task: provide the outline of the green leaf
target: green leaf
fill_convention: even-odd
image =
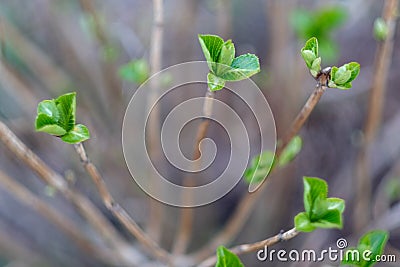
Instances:
[[[388,239],[389,235],[387,231],[379,230],[374,230],[367,233],[361,237],[356,248],[350,248],[344,253],[344,257],[342,263],[343,264],[350,264],[355,266],[366,267],[370,267],[376,264],[375,260],[378,255],[382,255],[383,251]],[[353,257],[351,251],[358,251],[359,255],[360,255],[358,260]],[[368,256],[369,260],[361,256],[367,251],[371,254]]]
[[[336,41],[333,38],[327,37],[323,38],[321,38],[319,44],[319,52],[321,57],[324,58],[324,61],[330,63],[337,61],[337,57],[339,54],[339,46]]]
[[[351,72],[351,76],[348,82],[351,82],[356,79],[359,74],[360,70],[360,64],[356,62],[351,62],[347,64],[345,65],[347,65],[347,69]]]
[[[297,155],[301,150],[302,146],[302,140],[300,136],[295,136],[288,144],[281,154],[279,158],[278,166],[283,167],[292,161]]]
[[[313,226],[305,212],[302,212],[295,216],[294,222],[296,230],[300,232],[311,232],[315,230],[315,226]]]
[[[336,72],[335,73],[334,80],[335,84],[340,85],[342,85],[348,82],[351,76],[351,71],[347,70],[346,66],[341,66],[343,67],[338,68]]]
[[[309,50],[303,50],[305,51],[301,51],[301,54],[304,60],[305,61],[308,68],[311,69],[313,63],[316,58],[317,58],[313,52]]]
[[[38,104],[37,113],[38,113],[35,122],[35,127],[36,131],[45,132],[52,135],[59,136],[65,142],[73,144],[89,139],[90,135],[86,126],[79,124],[75,126],[76,98],[76,92],[68,93],[61,96],[54,100],[44,100]]]
[[[317,38],[313,37],[306,42],[304,47],[301,50],[301,54],[308,68],[311,69],[314,60],[318,58],[318,42]]]
[[[305,39],[315,35],[318,39],[326,37],[336,28],[342,25],[348,15],[345,9],[337,6],[333,6],[331,7],[324,7],[320,9],[310,11],[305,9],[297,9],[291,14],[290,19],[291,25],[295,31],[298,36]]]
[[[255,156],[252,160],[249,168],[247,168],[244,174],[245,181],[250,184],[257,184],[263,181],[267,176],[271,170],[274,162],[275,156],[273,152],[271,151],[264,151],[259,155]]]
[[[231,40],[227,40],[223,45],[221,49],[221,51],[217,63],[222,64],[229,66],[231,66],[233,60],[235,56],[235,49],[234,45]]]
[[[220,77],[228,81],[237,81],[242,80],[248,78],[257,73],[260,71],[260,67],[259,60],[257,56],[253,54],[245,54],[234,58],[231,65],[231,69],[230,69],[222,75]]]
[[[316,37],[313,37],[306,41],[306,42],[304,46],[301,51],[311,51],[315,57],[318,57],[318,41]]]
[[[52,135],[59,136],[64,135],[67,131],[57,124],[60,118],[59,111],[54,100],[44,100],[38,104],[37,112],[37,116],[35,122],[35,130],[41,132],[45,132]]]
[[[303,181],[304,185],[304,203],[305,211],[296,216],[295,220],[296,230],[307,232],[312,231],[316,228],[337,228],[341,229],[343,227],[342,214],[345,208],[344,200],[337,198],[327,198],[328,187],[325,181],[318,178],[304,177]]]
[[[300,40],[306,40],[311,37],[316,37],[319,42],[319,53],[325,61],[335,61],[338,54],[338,45],[334,38],[331,37],[337,28],[343,24],[347,17],[347,11],[343,8],[339,6],[330,6],[329,7],[325,7],[316,10],[296,9],[290,14],[290,22],[296,34]]]
[[[329,198],[326,200],[327,204],[327,209],[330,210],[337,210],[343,213],[345,209],[345,201],[343,199],[337,198]]]
[[[387,37],[389,30],[387,23],[381,18],[377,18],[374,23],[374,37],[379,41],[384,41]]]
[[[358,248],[354,247],[350,247],[344,252],[342,261],[340,265],[344,265],[359,266],[363,266],[359,264],[362,262],[360,260],[362,253],[363,252],[360,252]],[[359,258],[357,261],[357,257]],[[354,255],[353,253],[354,251]]]
[[[315,24],[314,20],[314,16],[313,16],[315,12],[311,12],[308,10],[299,8],[292,11],[290,15],[290,23],[298,37],[302,39],[306,39],[310,37],[309,35],[311,32],[313,36],[316,35],[313,31],[314,25]]]
[[[41,113],[36,118],[35,123],[35,127],[36,131],[40,132],[44,132],[53,135],[57,136],[61,136],[65,134],[66,132],[62,127],[58,126],[56,121],[51,117],[45,114]]]
[[[322,217],[328,212],[328,204],[327,200],[325,196],[319,195],[314,201],[313,205],[312,206],[311,212],[308,213],[310,220],[313,222],[317,221]]]
[[[312,212],[313,206],[314,206],[317,199],[326,199],[328,191],[328,187],[326,182],[323,180],[319,178],[308,177],[304,177],[303,181],[304,187],[304,204],[305,210],[310,219],[311,217],[312,219]]]
[[[74,126],[73,129],[63,136],[62,137],[61,139],[65,142],[67,143],[74,144],[82,142],[90,138],[90,134],[89,131],[86,126],[85,126],[81,124],[78,124]]]
[[[331,32],[336,28],[337,28],[343,24],[347,17],[347,13],[345,9],[341,7],[337,6],[333,6],[335,7],[331,7],[323,8],[317,11],[316,14],[314,12],[315,20],[316,26],[318,31],[325,31],[318,34],[323,35],[321,36],[327,35]]]
[[[328,84],[329,87],[343,89],[348,89],[352,87],[352,86],[351,82],[357,77],[360,71],[360,64],[356,62],[351,62],[339,67],[333,66],[331,70],[331,76],[330,80]]]
[[[207,76],[208,86],[211,92],[212,91],[217,91],[223,89],[225,85],[225,80],[220,78],[216,76],[212,73],[210,71]]]
[[[35,122],[35,126],[36,130],[48,133],[53,135],[60,136],[64,135],[67,132],[75,125],[76,93],[69,93],[59,97],[55,100],[44,100],[38,104],[37,112],[37,116]]]
[[[56,122],[58,121],[60,116],[56,104],[54,100],[44,100],[38,104],[37,113],[38,114],[44,114],[50,117]]]
[[[368,247],[374,255],[381,255],[387,242],[389,235],[387,231],[379,230],[376,230],[369,232],[362,237],[361,238],[359,242],[360,245],[364,245]]]
[[[130,62],[127,64],[121,66],[118,71],[118,74],[122,79],[132,83],[141,84],[148,79],[148,78],[150,74],[150,69],[149,65],[147,61],[143,59],[137,59],[139,60],[134,60]]]
[[[58,125],[68,132],[74,127],[75,123],[76,101],[76,93],[74,92],[72,93],[68,93],[61,96],[56,99],[55,102],[60,115],[60,119],[59,120]]]
[[[325,214],[321,216],[315,221],[311,224],[317,228],[336,228],[340,229],[343,227],[342,218],[341,212],[338,210],[328,210],[328,211],[324,213]]]
[[[394,202],[400,199],[400,177],[392,177],[385,185],[385,194],[387,198],[388,198],[390,202]]]
[[[199,41],[205,57],[209,67],[210,71],[216,72],[215,65],[215,63],[218,63],[219,57],[222,47],[224,43],[223,39],[218,36],[214,35],[198,35]]]
[[[216,267],[244,267],[243,263],[240,260],[238,256],[222,246],[219,246],[217,250],[217,262],[215,266]]]
[[[316,77],[320,71],[321,69],[321,57],[319,57],[315,59],[312,63],[311,68],[310,66],[310,71],[313,77]]]

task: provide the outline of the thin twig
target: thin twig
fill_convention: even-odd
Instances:
[[[244,254],[252,252],[272,246],[278,243],[283,241],[287,241],[297,236],[300,233],[294,228],[286,232],[282,233],[281,233],[269,238],[255,243],[238,245],[228,249],[230,250],[230,251],[238,255]],[[206,267],[213,266],[217,260],[217,257],[214,255],[205,260],[197,266],[200,267]]]
[[[261,187],[255,192],[251,194],[247,194],[243,195],[237,207],[221,231],[215,235],[213,239],[197,252],[192,255],[196,260],[202,260],[210,254],[220,245],[229,243],[235,238],[246,222],[259,198],[264,192],[267,183],[263,183]],[[289,132],[278,145],[276,152],[276,156],[279,157],[279,156],[293,137],[299,132],[325,91],[327,87],[325,86],[327,77],[326,75],[321,75],[315,89],[293,122]],[[276,169],[275,167],[269,175],[271,175]]]
[[[159,260],[165,263],[170,261],[169,254],[148,236],[147,236],[137,224],[123,208],[115,201],[111,195],[103,178],[96,167],[89,159],[82,143],[78,143],[80,144],[74,145],[76,151],[80,158],[85,169],[88,173],[92,179],[106,208],[121,222],[132,235],[136,237],[139,242],[147,249],[148,253],[152,255]]]
[[[53,187],[72,203],[82,215],[101,235],[112,248],[115,248],[117,254],[124,260],[132,263],[133,256],[127,253],[130,247],[122,238],[111,224],[90,200],[78,192],[68,187],[67,183],[62,176],[55,172],[21,141],[1,120],[0,123],[0,141],[20,160],[32,170],[47,184]]]
[[[25,205],[36,211],[51,222],[61,230],[73,241],[88,255],[93,255],[106,263],[112,264],[116,264],[118,263],[110,250],[101,247],[97,245],[92,241],[90,241],[80,229],[67,217],[36,196],[25,187],[4,173],[0,169],[0,185],[7,190],[9,194],[17,199]]]
[[[356,232],[363,229],[363,228],[369,220],[371,215],[371,196],[372,192],[371,181],[371,177],[369,173],[368,151],[378,132],[381,124],[382,114],[385,97],[384,97],[388,73],[391,62],[394,43],[394,35],[397,15],[398,0],[386,0],[385,3],[382,16],[388,27],[388,33],[384,42],[379,42],[376,52],[374,66],[374,74],[369,99],[368,109],[364,129],[364,138],[357,157],[355,169],[356,175],[356,205],[353,220],[354,224],[354,228]]]
[[[181,213],[180,220],[178,226],[178,233],[174,243],[173,252],[174,255],[183,254],[186,250],[189,243],[192,232],[194,216],[194,208],[182,208]],[[200,169],[198,165],[200,163],[199,159],[201,155],[199,144],[205,138],[209,125],[210,120],[206,118],[212,115],[212,105],[215,93],[209,90],[207,90],[204,101],[203,108],[203,114],[204,118],[197,130],[197,133],[193,150],[193,159],[196,163],[195,162],[194,170]],[[186,176],[183,180],[183,186],[187,187],[191,187],[195,185],[193,180],[191,176]],[[185,202],[190,202],[191,198],[190,194],[184,194]]]
[[[308,99],[307,101],[300,112],[295,119],[290,128],[290,130],[288,134],[280,141],[277,147],[276,153],[276,157],[279,157],[288,144],[299,132],[303,126],[305,122],[319,101],[326,89],[326,87],[324,86],[317,86],[314,91]]]
[[[153,22],[151,39],[150,60],[151,76],[161,71],[163,39],[163,25],[164,21],[163,8],[163,0],[153,0]],[[150,156],[155,162],[159,162],[161,157],[160,133],[160,113],[158,105],[155,105],[154,108],[150,114],[149,123],[149,142],[147,142],[149,146],[149,152]],[[163,205],[155,199],[150,198],[150,205],[148,225],[146,227],[149,234],[156,242],[159,242],[161,238],[162,226],[164,215]],[[159,88],[158,79],[153,79],[151,82],[151,93],[148,98],[148,108],[151,108],[155,103]]]

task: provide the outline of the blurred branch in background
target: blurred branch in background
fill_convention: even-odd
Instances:
[[[162,63],[163,38],[164,18],[164,7],[163,0],[153,0],[153,21],[151,37],[150,58],[149,57],[150,65],[150,74],[151,76],[161,71]],[[150,80],[151,84],[151,89],[152,91],[148,98],[147,108],[152,110],[149,117],[149,131],[148,140],[146,143],[149,148],[149,157],[160,165],[161,156],[160,129],[160,108],[157,104],[157,97],[159,88],[158,79],[154,80]],[[149,216],[147,230],[152,238],[158,243],[161,239],[162,228],[164,217],[164,205],[158,201],[152,198],[149,198],[150,206]]]
[[[360,236],[351,229],[361,222],[363,231],[369,227],[382,227],[391,230],[390,246],[399,249],[399,208],[396,188],[400,175],[398,170],[400,119],[400,94],[398,88],[399,51],[396,47],[400,36],[394,27],[395,14],[390,14],[393,24],[385,18],[395,0],[312,1],[308,0],[281,1],[277,0],[238,1],[230,0],[207,1],[185,0],[172,1],[36,0],[2,0],[0,4],[0,118],[0,144],[0,172],[13,178],[4,180],[0,174],[1,195],[0,200],[0,265],[9,261],[11,266],[70,266],[72,261],[79,267],[90,266],[103,267],[112,265],[141,266],[160,266],[160,261],[150,262],[153,255],[131,236],[141,225],[160,247],[173,248],[179,209],[162,204],[145,195],[132,181],[123,159],[119,133],[122,112],[135,88],[129,83],[123,96],[115,67],[123,62],[140,61],[136,66],[144,73],[134,84],[138,85],[165,66],[198,59],[201,52],[196,39],[197,33],[216,33],[236,41],[238,51],[254,52],[259,55],[263,73],[254,79],[268,99],[276,121],[278,136],[289,140],[292,134],[285,135],[293,119],[311,93],[312,85],[299,54],[299,43],[312,36],[320,38],[321,55],[325,58],[333,53],[335,64],[350,56],[362,64],[362,74],[351,92],[331,91],[323,97],[300,132],[305,145],[296,161],[284,169],[275,170],[268,185],[249,195],[243,181],[224,198],[210,205],[196,209],[187,250],[192,254],[179,256],[173,259],[177,266],[190,266],[210,256],[218,245],[249,243],[288,227],[299,205],[297,179],[305,174],[329,177],[335,194],[360,207],[361,216],[348,208],[343,232],[320,232],[299,236],[283,247],[324,249],[341,235],[356,239]],[[127,211],[119,217],[110,213],[99,200],[96,188],[86,174],[73,150],[61,146],[56,138],[51,141],[33,132],[33,118],[37,104],[41,98],[55,97],[66,91],[76,91],[80,100],[78,110],[85,123],[89,123],[93,139],[85,147],[108,184],[103,188]],[[160,170],[171,175],[171,182],[176,182],[176,171],[163,160],[159,137],[160,126],[170,107],[192,96],[190,90],[174,90],[174,94],[160,100],[151,113],[148,146],[152,160]],[[66,224],[75,224],[75,231],[84,231],[81,237],[103,251],[87,252],[76,244],[73,237],[56,225],[63,216]],[[383,21],[391,32],[384,41],[374,42],[370,32],[374,18],[381,15],[384,4]],[[183,153],[190,156],[193,146],[193,134],[190,124],[180,137]],[[211,124],[209,134],[218,144],[218,156],[229,154],[228,148],[218,142],[224,138]],[[221,99],[242,113],[245,123],[248,115],[236,98],[222,94]],[[72,186],[60,174],[72,166],[78,179]],[[371,88],[368,111],[362,110],[365,95],[362,89],[367,83]],[[246,266],[261,266],[252,253],[242,257]],[[357,196],[367,201],[355,199],[355,184],[365,182],[373,186],[371,191],[359,187]],[[46,185],[57,192],[53,200],[42,196]],[[224,163],[218,159],[209,173],[218,172]],[[373,219],[365,212],[371,209],[368,204],[374,204]],[[358,135],[358,129],[363,123],[364,141]],[[43,215],[50,208],[60,215]],[[287,266],[287,263],[271,262],[270,266]],[[293,266],[308,266],[314,263],[294,263]],[[112,206],[113,198],[106,198],[106,206]],[[130,221],[128,214],[134,214],[135,222]],[[148,98],[149,108],[156,102]],[[93,258],[94,266],[85,261]],[[364,163],[356,165],[356,158]]]
[[[19,58],[23,60],[23,63],[27,65],[29,69],[45,86],[47,90],[52,96],[56,96],[60,91],[67,87],[69,87],[73,84],[69,76],[61,69],[54,62],[46,53],[27,38],[14,26],[10,23],[5,18],[1,18],[1,21],[3,34],[0,35],[0,40],[3,44],[7,44],[11,46],[13,50],[17,51]]]
[[[10,231],[8,226],[1,221],[0,224],[0,248],[1,250],[0,257],[5,259],[12,263],[17,263],[23,266],[48,266],[52,260],[46,259],[46,255],[42,255],[43,251],[38,252],[32,249],[27,246],[26,242],[22,242],[16,239],[14,233]]]
[[[0,169],[0,186],[7,190],[8,194],[19,200],[20,202],[34,210],[35,210],[51,222],[57,227],[64,232],[66,236],[73,240],[78,246],[82,250],[89,255],[93,255],[100,258],[104,262],[111,264],[122,264],[116,260],[112,255],[110,251],[104,247],[102,247],[87,238],[85,233],[80,229],[67,217],[57,211],[47,203],[37,197],[26,188],[4,173]]]
[[[115,107],[120,107],[122,103],[122,86],[117,76],[117,70],[114,62],[117,55],[116,47],[113,43],[99,17],[98,11],[96,9],[94,5],[93,0],[79,0],[79,1],[84,12],[89,16],[90,16],[89,20],[91,20],[95,37],[97,41],[100,46],[100,54],[102,58],[100,61],[102,76],[102,78],[104,81],[108,105]],[[109,118],[109,123],[113,124],[118,123],[114,126],[119,127],[119,121]],[[123,109],[115,109],[113,114],[117,111],[118,118]],[[105,113],[110,117],[109,112]],[[114,127],[110,128],[114,130]]]
[[[0,82],[3,88],[17,101],[19,101],[19,105],[24,111],[26,115],[30,115],[35,113],[37,103],[39,102],[38,98],[34,95],[31,89],[26,85],[24,81],[22,81],[11,67],[7,65],[0,54]]]
[[[169,254],[165,251],[145,233],[142,230],[137,224],[123,208],[114,200],[109,191],[101,175],[96,167],[90,160],[87,155],[86,151],[82,143],[78,143],[80,144],[75,145],[75,149],[80,158],[83,165],[86,170],[92,179],[98,191],[103,202],[106,207],[129,231],[132,235],[136,237],[139,242],[146,248],[148,253],[154,256],[162,262],[170,262]]]
[[[203,114],[204,118],[198,127],[196,136],[193,148],[193,169],[197,171],[200,167],[201,162],[200,159],[201,158],[200,145],[201,141],[206,138],[206,135],[209,127],[210,121],[208,118],[211,116],[213,108],[213,101],[215,97],[215,93],[208,88],[204,99],[203,110]],[[179,223],[177,229],[177,236],[175,237],[175,241],[173,249],[173,254],[175,255],[184,254],[189,244],[193,229],[194,213],[194,208],[189,207],[183,208],[181,210]],[[196,184],[192,177],[190,177],[191,173],[183,178],[183,186],[192,187],[196,185]],[[184,202],[191,203],[191,196],[184,193],[182,197],[184,198]]]
[[[245,224],[254,209],[255,205],[267,186],[268,181],[264,181],[264,182],[257,191],[251,194],[247,192],[241,198],[238,205],[220,232],[215,235],[209,242],[198,251],[193,254],[193,257],[198,260],[202,260],[210,254],[220,245],[230,244]],[[326,75],[321,75],[318,81],[318,83],[314,91],[305,104],[292,124],[287,136],[283,140],[277,148],[276,155],[277,158],[287,146],[290,140],[299,132],[320,99],[326,88]],[[273,179],[272,175],[274,171],[279,169],[274,167],[268,175],[269,179]]]
[[[370,172],[370,162],[371,145],[379,131],[382,118],[382,114],[385,98],[385,91],[389,69],[391,64],[394,41],[393,39],[396,27],[396,21],[398,14],[398,0],[386,0],[383,11],[382,16],[388,28],[384,41],[378,42],[375,58],[373,75],[370,92],[366,119],[364,127],[364,134],[362,143],[355,166],[356,189],[355,210],[353,219],[354,229],[357,233],[366,225],[371,217],[372,180]]]
[[[180,211],[179,222],[176,229],[177,233],[174,242],[172,250],[174,255],[184,254],[190,244],[190,240],[193,234],[193,226],[195,218],[195,208],[185,208]],[[216,8],[217,28],[217,33],[227,39],[229,39],[232,35],[233,20],[232,15],[233,11],[232,6],[232,1],[228,0],[217,0],[214,7]],[[200,143],[206,136],[210,121],[207,118],[200,123],[197,129],[196,137],[194,141],[193,150],[193,160],[197,162],[193,164],[193,169],[195,170],[199,169],[200,162],[195,160],[200,159]],[[203,111],[203,115],[210,116],[212,112],[212,100],[215,96],[215,93],[211,91],[207,87]],[[183,177],[183,186],[190,187],[196,186],[192,177],[188,174]],[[182,198],[189,202],[191,196],[187,195]]]
[[[218,32],[224,39],[228,39],[232,36],[233,28],[232,30],[233,23],[232,12],[233,14],[232,7],[232,1],[230,0],[217,0],[217,17],[217,24]]]
[[[34,92],[37,94],[44,92],[48,95],[55,96],[69,88],[73,88],[76,86],[71,77],[41,48],[22,34],[20,31],[5,18],[0,15],[1,28],[0,41],[2,44],[2,55],[3,67],[5,67],[3,75],[9,74],[8,81],[14,85],[10,88],[24,88],[23,82],[20,77],[19,79],[17,73],[21,71],[17,69],[12,70],[12,65],[5,56],[4,53],[9,50],[16,55],[23,65],[25,65],[38,81],[38,85],[35,87],[40,87],[41,91],[36,92],[30,89],[32,88],[37,89],[31,85],[27,90],[21,90],[20,94],[25,94],[26,98],[21,99],[24,103],[21,107],[25,105],[30,106],[29,102],[33,102],[35,98],[28,97],[28,90],[32,95]],[[92,118],[91,119],[98,122],[97,114],[101,114],[102,117],[106,117],[103,106],[99,101],[98,95],[91,91],[90,95],[88,90],[82,90],[86,99],[90,99],[90,101],[86,101]],[[8,82],[6,78],[2,83]],[[24,72],[19,75],[26,75]],[[31,78],[28,82],[32,82]]]
[[[398,112],[394,118],[384,124],[381,133],[371,145],[371,150],[376,152],[372,155],[370,170],[372,181],[374,184],[378,182],[386,172],[388,167],[392,166],[399,159],[400,153],[400,142],[393,142],[397,137],[400,130],[400,115]],[[354,196],[354,188],[353,186],[354,180],[348,178],[353,177],[355,160],[355,159],[345,162],[334,176],[332,180],[333,182],[332,191],[339,192],[344,199],[352,199]],[[301,247],[302,249],[306,249],[311,246],[317,249],[321,249],[327,244],[332,242],[332,235],[319,235],[309,234],[305,240],[302,240]],[[383,221],[389,223],[392,221],[386,221],[395,210],[389,210],[391,209],[382,212],[386,214],[382,220]],[[352,217],[354,210],[348,210],[348,217]],[[355,233],[354,238],[357,239],[359,235]],[[367,223],[373,225],[370,219]],[[397,218],[392,224],[396,224]],[[387,229],[388,230],[392,230],[395,228]],[[379,218],[375,218],[377,221]]]
[[[77,209],[98,232],[115,251],[115,255],[121,260],[129,262],[135,261],[136,256],[129,252],[133,249],[120,236],[115,229],[98,209],[84,196],[72,189],[70,189],[66,181],[58,174],[48,166],[21,141],[4,123],[0,121],[0,141],[19,159],[33,171],[47,184],[55,188],[59,192],[64,195],[66,199],[72,202],[72,203]]]

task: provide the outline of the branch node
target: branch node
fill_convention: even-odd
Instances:
[[[285,241],[284,237],[283,239],[284,232],[284,231],[285,230],[281,229],[278,235],[278,238],[279,242]]]

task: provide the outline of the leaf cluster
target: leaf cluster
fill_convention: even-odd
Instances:
[[[256,156],[252,159],[250,165],[246,170],[244,174],[244,178],[247,183],[252,184],[257,184],[263,181],[263,180],[275,166],[281,167],[282,168],[294,160],[297,155],[301,150],[302,146],[302,140],[300,136],[295,136],[288,144],[281,154],[277,160],[275,154],[271,151],[267,150]]]
[[[350,62],[339,67],[333,66],[331,69],[329,77],[328,86],[331,88],[346,89],[350,89],[352,86],[352,82],[358,75],[360,71],[360,64],[356,62]],[[316,37],[312,37],[306,42],[304,47],[301,50],[301,54],[306,64],[309,69],[312,76],[317,79],[321,72],[321,57],[319,57],[318,41]]]
[[[350,248],[346,250],[342,264],[354,266],[365,267],[370,267],[376,264],[375,260],[378,256],[382,255],[383,251],[388,239],[389,234],[385,231],[381,230],[375,230],[367,233],[361,237],[357,246],[357,247]],[[357,251],[359,256],[358,259],[353,257],[352,251]],[[363,255],[367,256],[368,260]]]
[[[337,228],[341,229],[343,225],[342,215],[345,208],[345,204],[344,200],[337,198],[327,198],[328,190],[328,186],[326,182],[320,178],[308,177],[303,177],[304,193],[303,197],[305,212],[302,212],[297,215],[294,220],[296,230],[302,232],[310,232],[318,228]]]
[[[75,123],[76,103],[76,92],[65,94],[55,99],[45,100],[39,103],[37,109],[37,116],[35,122],[35,129],[39,132],[44,132],[61,138],[64,142],[72,144],[82,142],[90,138],[90,134],[89,131],[85,125]]]
[[[250,77],[260,71],[260,66],[258,57],[253,54],[246,54],[235,57],[235,48],[233,42],[230,40],[224,41],[221,37],[214,35],[199,35],[198,38],[210,71],[207,77],[209,87],[211,91],[221,90],[225,85],[225,81],[239,81]]]

